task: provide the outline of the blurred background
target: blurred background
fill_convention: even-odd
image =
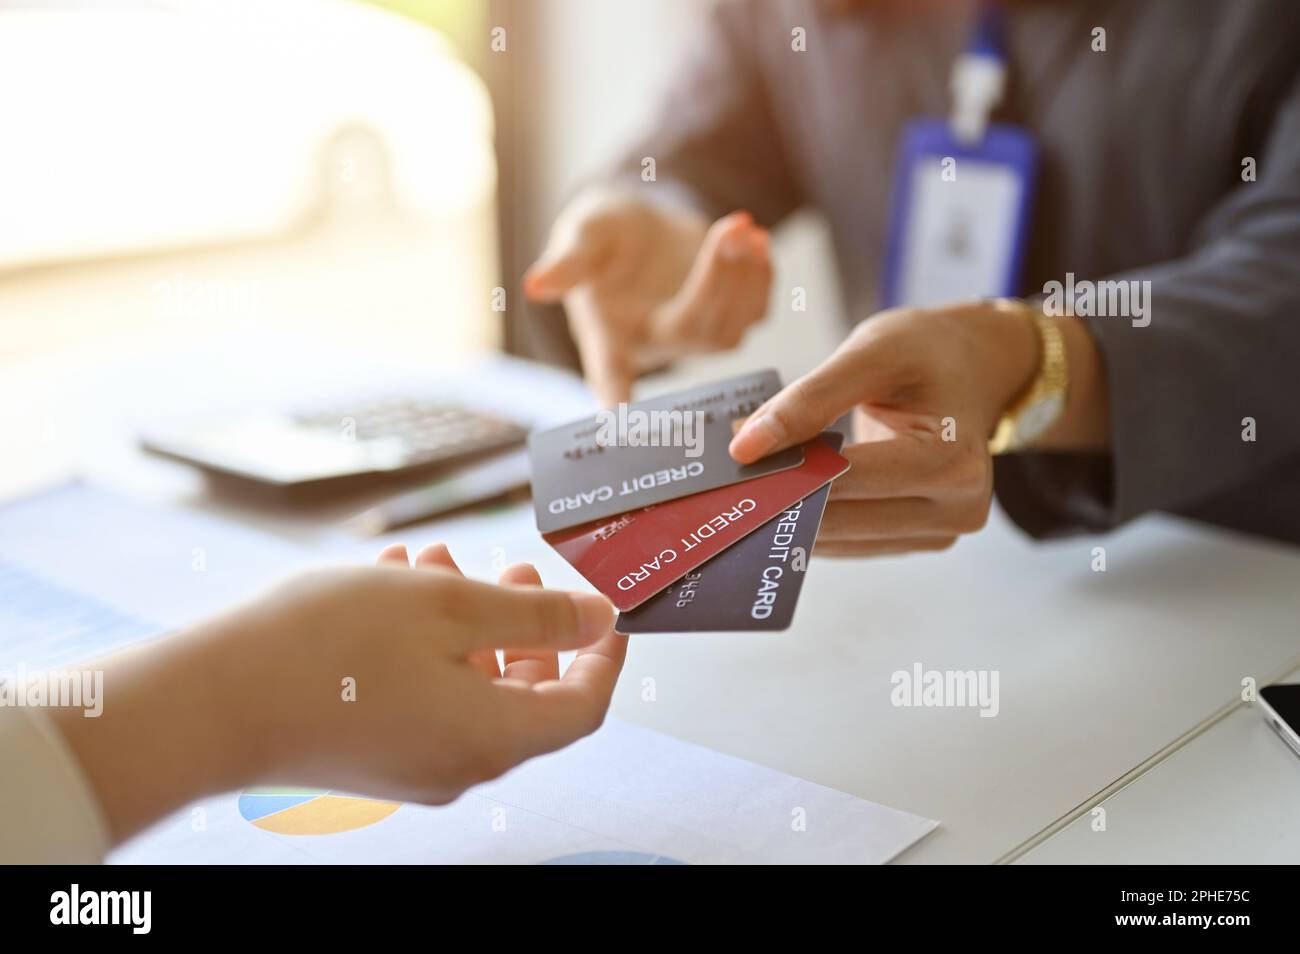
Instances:
[[[550,221],[574,188],[607,168],[649,116],[680,52],[708,8],[698,0],[634,4],[579,0],[0,0],[0,372],[5,432],[40,450],[11,463],[7,486],[38,484],[85,454],[86,436],[67,433],[69,384],[146,357],[201,352],[208,379],[159,380],[149,393],[161,404],[173,403],[179,388],[190,405],[230,403],[250,379],[271,373],[244,363],[260,351],[331,345],[444,365],[498,349],[563,365],[575,361],[559,311],[527,307],[518,288],[521,274],[543,246]],[[737,353],[689,362],[672,373],[689,377],[776,364],[788,375],[802,371],[837,340],[837,299],[821,224],[809,216],[788,223],[777,237],[773,314]],[[788,288],[806,288],[808,311],[792,313]],[[798,336],[780,334],[788,322],[808,326]]]

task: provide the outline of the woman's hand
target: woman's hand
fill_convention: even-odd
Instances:
[[[737,346],[748,328],[765,315],[772,276],[767,234],[746,212],[734,212],[710,224],[694,212],[655,206],[622,193],[592,192],[579,197],[563,211],[553,226],[547,249],[524,277],[524,291],[533,301],[563,302],[585,373],[598,399],[607,406],[628,400],[636,377],[687,354],[722,350]]]
[[[815,549],[820,554],[859,556],[947,549],[962,535],[981,529],[987,520],[993,489],[993,468],[986,442],[1002,413],[1035,378],[1041,349],[1031,317],[1019,311],[975,303],[935,309],[894,309],[864,320],[823,364],[776,395],[751,416],[732,441],[731,455],[745,463],[813,437],[850,409],[855,412],[855,439],[842,450],[853,467],[834,483]],[[1070,367],[1071,393],[1064,414],[1039,444],[1062,448],[1104,444],[1106,423],[1104,383],[1095,344],[1081,322],[1060,318]]]
[[[56,721],[98,794],[116,842],[198,796],[264,782],[344,789],[365,795],[439,804],[535,755],[556,750],[600,726],[625,655],[626,639],[612,632],[613,610],[603,596],[542,590],[534,568],[522,564],[504,572],[500,587],[463,578],[442,545],[424,550],[412,570],[401,547],[386,550],[378,567],[312,571],[233,612],[188,632],[106,661],[103,715],[85,720],[79,710],[56,710]],[[556,651],[581,649],[561,679]],[[497,669],[496,649],[505,648],[505,671]]]

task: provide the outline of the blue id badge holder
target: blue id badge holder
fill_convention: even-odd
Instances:
[[[907,124],[899,148],[891,209],[882,294],[884,306],[927,306],[980,297],[1014,296],[1019,293],[1038,159],[1038,147],[1030,134],[1016,126],[986,122],[1002,93],[1006,72],[1001,50],[1000,10],[991,3],[983,6],[973,41],[953,67],[953,115],[949,118],[919,118]]]

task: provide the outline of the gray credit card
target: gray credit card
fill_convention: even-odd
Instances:
[[[563,426],[530,434],[531,481],[537,528],[546,533],[795,467],[803,462],[803,450],[796,446],[745,466],[728,455],[734,420],[745,418],[781,389],[777,371],[769,369],[619,407]]]
[[[620,634],[683,633],[785,630],[790,626],[831,487],[829,483],[802,500],[794,504],[726,550],[637,607],[620,614],[614,627]],[[838,452],[844,441],[843,434],[827,431],[821,438]]]

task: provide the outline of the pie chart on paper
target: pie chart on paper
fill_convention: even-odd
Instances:
[[[238,798],[239,812],[246,821],[263,830],[284,835],[321,835],[338,833],[365,827],[385,819],[398,809],[402,803],[383,801],[313,789],[277,787],[259,787],[245,790]]]

